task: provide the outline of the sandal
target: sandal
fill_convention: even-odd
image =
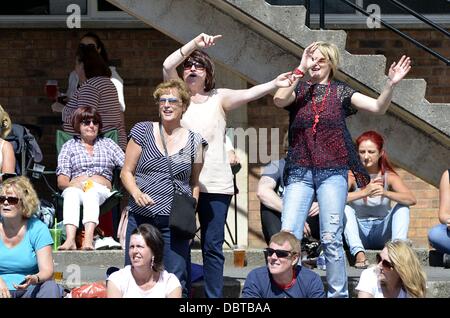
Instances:
[[[365,260],[357,262],[355,262],[354,267],[357,269],[367,269],[370,264],[368,260],[369,259],[365,259]]]

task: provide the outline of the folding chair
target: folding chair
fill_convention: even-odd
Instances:
[[[118,206],[120,210],[120,203],[123,196],[122,189],[120,181],[120,169],[116,168],[113,172],[112,187],[112,194],[100,207],[100,216],[110,211],[117,206]],[[62,148],[63,144],[73,138],[72,134],[60,130],[56,130],[56,144],[57,154],[59,154]],[[62,210],[64,198],[58,191],[54,191],[52,195],[55,205],[56,210],[58,214],[58,219],[62,219]],[[118,131],[114,129],[102,133],[102,136],[109,138],[118,143]],[[83,211],[83,207],[81,205],[80,215],[82,216]],[[80,216],[80,223],[82,219]]]

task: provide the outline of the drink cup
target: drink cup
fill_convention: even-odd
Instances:
[[[62,230],[60,229],[55,229],[53,228],[49,230],[54,243],[53,246],[53,251],[57,251],[59,247],[61,244],[61,240]]]
[[[237,267],[244,267],[246,264],[246,253],[245,249],[241,248],[237,248],[233,250],[234,262],[234,266]]]
[[[56,101],[58,97],[58,81],[56,80],[47,80],[45,88],[46,93],[48,98],[53,101]]]

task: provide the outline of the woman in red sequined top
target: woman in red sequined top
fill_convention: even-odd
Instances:
[[[350,169],[354,173],[358,186],[362,187],[370,182],[370,177],[360,162],[344,119],[360,109],[376,114],[384,114],[389,106],[395,85],[402,80],[411,68],[409,57],[403,56],[397,63],[393,63],[389,70],[388,81],[379,97],[375,99],[357,92],[345,83],[332,80],[339,63],[339,51],[335,45],[327,42],[314,42],[305,49],[299,67],[294,70],[291,77],[291,86],[287,88],[280,88],[274,96],[274,102],[277,107],[284,108],[289,112],[289,147],[285,170],[285,192],[283,200],[282,229],[293,233],[301,240],[303,226],[314,197],[316,196],[320,207],[320,217],[321,239],[325,254],[328,286],[328,297],[348,297],[347,279],[344,254],[342,244],[343,218],[347,195],[347,174]],[[310,77],[308,82],[299,81],[307,72]]]

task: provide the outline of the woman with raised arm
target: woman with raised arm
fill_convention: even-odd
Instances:
[[[352,170],[359,188],[369,184],[370,178],[360,161],[345,122],[346,117],[355,113],[359,109],[378,114],[384,114],[389,106],[395,85],[410,71],[410,58],[403,56],[398,63],[393,63],[390,68],[387,83],[380,96],[375,99],[357,92],[345,83],[333,80],[339,61],[339,51],[335,45],[327,42],[314,42],[305,48],[300,64],[292,73],[290,87],[278,89],[274,97],[276,107],[285,108],[289,113],[289,147],[285,171],[285,182],[286,186],[283,200],[282,229],[293,232],[298,238],[302,239],[304,223],[315,195],[317,197],[321,213],[320,219],[321,239],[325,252],[328,287],[328,297],[348,297],[347,279],[342,239],[344,210],[347,198],[347,173]],[[308,82],[299,81],[307,74],[311,77]]]
[[[229,205],[234,192],[233,177],[229,162],[226,159],[225,142],[226,112],[236,109],[250,102],[262,97],[280,87],[289,85],[288,73],[280,75],[272,81],[255,86],[249,89],[236,90],[223,88],[215,89],[214,64],[208,55],[201,50],[214,45],[221,35],[212,36],[202,33],[167,57],[163,65],[163,72],[165,80],[181,77],[187,84],[190,92],[190,105],[182,120],[182,126],[188,128],[201,134],[208,143],[203,166],[200,176],[200,194],[198,207],[201,230],[201,244],[203,259],[205,287],[205,293],[208,298],[222,298],[224,257],[222,247],[224,240],[224,229]],[[178,74],[176,68],[182,63],[182,74]]]

